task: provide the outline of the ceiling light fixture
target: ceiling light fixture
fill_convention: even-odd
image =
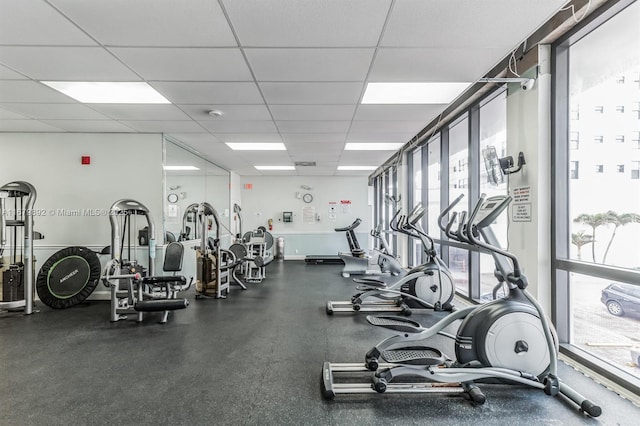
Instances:
[[[401,82],[395,83],[368,83],[361,104],[449,104],[472,83],[466,82],[417,82],[413,83]]]
[[[169,104],[172,103],[145,82],[81,82],[59,81],[40,81],[44,84],[82,103],[109,103],[132,104]]]
[[[226,145],[230,147],[233,150],[286,150],[285,144],[281,143],[252,143],[240,142],[238,143],[226,142]]]
[[[385,150],[392,151],[397,150],[401,148],[403,144],[401,143],[347,143],[345,146],[345,150]]]
[[[218,118],[223,116],[224,114],[222,111],[218,110],[210,110],[212,111],[208,111],[208,113],[210,116]]]
[[[338,165],[337,170],[344,171],[365,171],[374,170],[378,167],[374,166],[339,166]]]
[[[295,166],[253,166],[258,170],[268,171],[279,170],[295,170]]]
[[[197,167],[188,165],[184,166],[176,166],[166,165],[162,167],[164,170],[175,171],[190,171],[201,170]]]

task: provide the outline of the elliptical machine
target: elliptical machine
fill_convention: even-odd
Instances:
[[[401,278],[390,285],[381,280],[370,278],[355,278],[354,282],[359,283],[358,292],[348,301],[327,301],[326,312],[331,315],[335,312],[399,312],[409,316],[414,309],[453,310],[451,302],[455,293],[455,289],[451,275],[445,263],[439,258],[432,238],[423,231],[419,223],[426,211],[421,204],[417,204],[407,217],[402,216],[396,221],[400,209],[396,213],[389,224],[392,230],[403,233],[411,237],[420,239],[426,255],[426,262],[410,270]],[[379,262],[381,269],[385,269],[386,258],[381,256]]]
[[[453,220],[449,221],[445,229],[448,235],[461,242],[471,244],[489,251],[494,258],[497,267],[509,288],[509,293],[505,298],[455,311],[432,326],[425,329],[413,321],[395,317],[367,317],[371,324],[397,331],[401,333],[383,340],[365,355],[365,364],[334,364],[326,362],[323,367],[324,396],[332,400],[337,393],[384,392],[429,392],[434,393],[465,392],[476,404],[483,404],[486,398],[475,382],[495,382],[507,384],[523,384],[543,391],[548,395],[555,396],[561,394],[577,404],[580,409],[593,417],[601,415],[601,408],[561,381],[557,375],[558,350],[557,338],[539,303],[526,290],[527,282],[514,255],[500,248],[490,226],[511,201],[511,197],[495,196],[487,199],[482,195],[467,222],[461,220],[456,232],[451,231]],[[334,383],[334,373],[339,372],[368,371],[375,371],[367,390],[364,384]],[[438,334],[455,339],[455,359],[448,358],[440,349],[418,344]],[[444,332],[445,328],[457,320],[463,320],[455,337]],[[447,211],[462,198],[458,197]],[[401,382],[410,378],[410,385]]]

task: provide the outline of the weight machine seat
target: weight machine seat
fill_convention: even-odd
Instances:
[[[143,277],[141,281],[143,284],[156,285],[170,283],[175,283],[179,285],[186,285],[186,278],[183,276],[153,276],[151,277]]]
[[[362,221],[360,218],[357,218],[352,224],[346,227],[342,228],[335,228],[334,230],[337,232],[344,232],[349,231],[354,229],[360,225]]]
[[[173,241],[168,244],[166,248],[163,266],[163,271],[168,272],[177,272],[182,270],[183,259],[184,251],[184,247],[181,243]]]

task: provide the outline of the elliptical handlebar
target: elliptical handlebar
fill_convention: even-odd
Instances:
[[[468,227],[467,223],[465,222],[467,217],[467,211],[462,211],[460,214],[459,222],[457,230],[455,234],[459,241],[466,243],[470,243],[470,242],[466,236],[465,233]]]
[[[460,201],[464,196],[464,194],[460,194],[456,199],[450,203],[448,207],[443,210],[438,217],[438,225],[441,230],[448,236],[449,236],[447,232],[447,226],[444,225],[442,221],[448,214]]]

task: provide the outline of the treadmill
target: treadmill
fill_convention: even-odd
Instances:
[[[364,252],[359,246],[354,230],[362,221],[359,217],[350,225],[343,228],[335,228],[335,232],[345,232],[351,253],[355,256],[362,255]],[[307,255],[305,258],[305,262],[311,264],[340,264],[344,265],[345,263],[339,255]]]

